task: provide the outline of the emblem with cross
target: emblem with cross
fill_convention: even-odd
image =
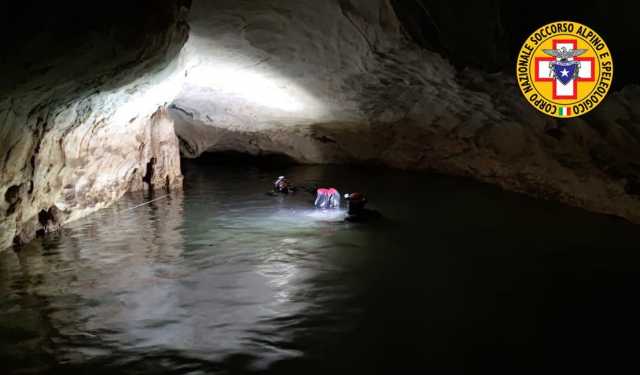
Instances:
[[[542,50],[547,54],[554,57],[535,57],[535,75],[534,80],[537,82],[551,82],[552,86],[552,99],[556,100],[565,99],[577,99],[578,85],[580,82],[591,81],[595,81],[595,59],[592,57],[577,57],[585,52],[585,50],[577,49],[577,39],[552,39],[553,50]]]

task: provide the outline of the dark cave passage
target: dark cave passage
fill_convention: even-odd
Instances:
[[[183,171],[191,164],[221,165],[230,165],[253,166],[277,170],[279,168],[300,164],[290,157],[284,154],[273,154],[255,155],[234,151],[222,151],[220,152],[206,152],[194,159],[182,159]]]

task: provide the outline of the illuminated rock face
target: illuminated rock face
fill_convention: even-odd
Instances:
[[[144,11],[122,16],[122,27],[134,35],[119,35],[116,29],[101,29],[91,20],[86,22],[93,30],[75,41],[62,32],[58,34],[46,28],[40,34],[35,24],[35,33],[23,38],[24,48],[17,44],[8,62],[0,67],[6,75],[0,91],[0,250],[15,242],[25,242],[44,230],[53,230],[66,221],[72,220],[105,206],[120,198],[126,191],[142,189],[144,175],[151,176],[150,182],[157,188],[177,188],[181,186],[181,178],[178,142],[165,106],[172,101],[182,84],[181,61],[176,58],[187,37],[188,29],[181,19],[185,13],[174,1],[154,2],[162,6],[160,11],[144,19]],[[65,14],[69,9],[56,10],[52,4],[52,23],[59,17],[66,23]],[[26,26],[32,21],[28,11],[22,21]],[[60,41],[50,40],[56,35],[62,35]],[[153,174],[147,174],[151,163],[154,169]]]
[[[401,168],[434,170],[449,174],[468,176],[509,189],[640,222],[640,201],[637,194],[640,177],[640,117],[635,109],[640,101],[640,89],[632,87],[610,96],[597,113],[581,119],[558,121],[541,115],[522,100],[511,75],[485,73],[468,69],[459,72],[440,56],[419,47],[407,38],[397,15],[407,11],[399,1],[314,0],[214,1],[195,0],[190,17],[191,37],[183,51],[187,64],[186,83],[171,107],[184,156],[196,157],[203,152],[232,150],[260,154],[281,153],[309,163],[375,161]],[[492,46],[474,46],[472,52],[479,56]],[[487,50],[488,60],[497,59],[501,52]],[[492,34],[490,25],[485,32]]]
[[[370,132],[372,125],[390,123],[400,120],[425,94],[434,97],[442,90],[446,97],[434,99],[436,105],[456,96],[455,70],[440,56],[410,44],[401,31],[401,26],[390,3],[384,0],[362,1],[332,1],[294,0],[250,2],[252,1],[194,1],[190,17],[191,36],[183,51],[187,65],[186,84],[174,102],[172,112],[178,121],[177,132],[184,142],[183,152],[194,157],[203,152],[229,149],[254,153],[284,152],[304,162],[327,162],[368,159],[378,157]]]

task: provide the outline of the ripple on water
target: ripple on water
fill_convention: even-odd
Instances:
[[[287,197],[264,195],[270,184],[261,171],[220,167],[193,167],[183,192],[174,192],[168,197],[131,210],[149,198],[132,193],[113,206],[67,226],[61,233],[30,244],[21,253],[5,252],[0,257],[0,359],[16,370],[40,371],[47,368],[113,369],[117,373],[153,368],[159,372],[194,372],[232,368],[249,371],[290,366],[298,372],[353,368],[390,370],[402,363],[406,369],[471,368],[500,352],[515,362],[532,354],[552,362],[555,358],[548,348],[557,348],[554,326],[563,325],[573,336],[560,336],[560,341],[590,353],[572,319],[578,311],[582,320],[612,318],[612,311],[601,308],[600,300],[620,313],[613,321],[629,323],[638,310],[613,297],[625,291],[632,295],[638,282],[637,227],[546,202],[541,202],[464,181],[395,172],[347,170],[337,167],[296,167],[287,173],[305,184],[323,180],[346,191],[362,189],[362,181],[368,181],[369,197],[388,219],[373,225],[344,224],[345,210],[316,211],[310,207],[312,196],[303,192]],[[595,329],[593,335],[610,343],[611,335]]]

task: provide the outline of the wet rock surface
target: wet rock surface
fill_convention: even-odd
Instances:
[[[41,3],[27,1],[21,4],[9,4],[10,21],[3,23],[12,53],[0,60],[3,77],[0,88],[0,192],[5,198],[0,204],[0,248],[26,242],[37,234],[53,230],[62,224],[110,204],[129,190],[141,189],[146,162],[153,157],[157,158],[156,176],[161,187],[167,178],[171,186],[180,186],[181,178],[177,140],[173,132],[173,122],[168,118],[165,107],[172,99],[180,82],[178,54],[188,35],[183,3],[175,1],[144,1],[122,8],[123,2],[98,5],[98,10],[78,5]]]

